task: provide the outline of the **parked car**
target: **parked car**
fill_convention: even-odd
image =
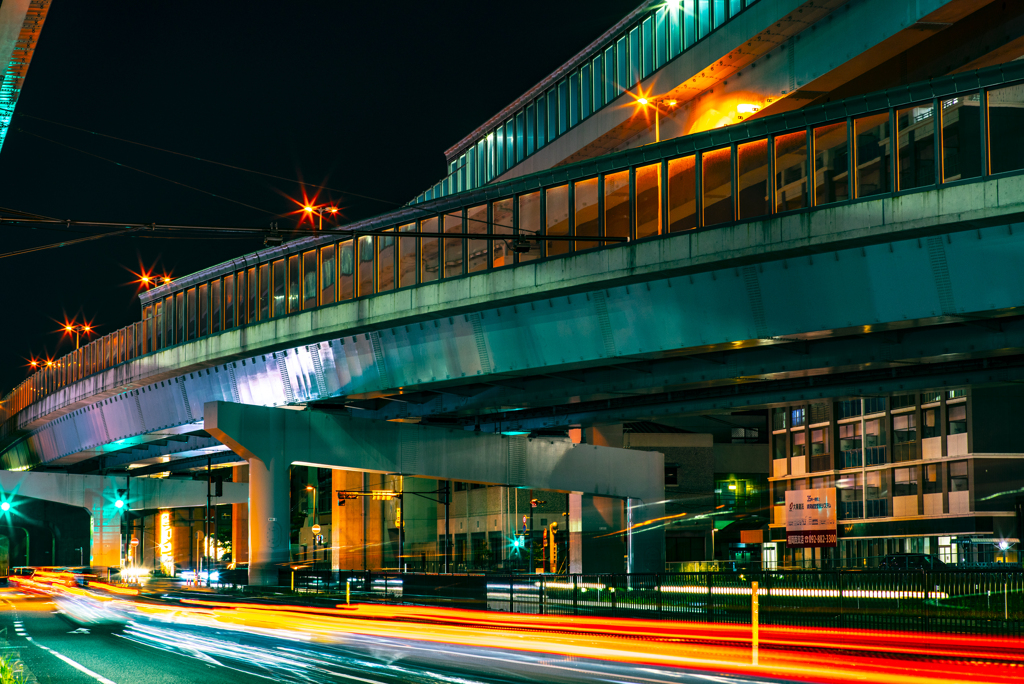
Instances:
[[[932,555],[917,553],[900,553],[896,554],[888,554],[882,559],[878,567],[882,570],[907,570],[911,571],[948,569],[950,567],[938,558]]]

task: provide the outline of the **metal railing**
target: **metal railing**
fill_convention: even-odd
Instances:
[[[457,604],[464,608],[534,614],[637,617],[696,622],[745,624],[750,622],[751,583],[757,581],[761,624],[811,627],[840,630],[849,628],[1022,636],[1024,625],[1024,572],[1017,566],[1000,570],[874,571],[843,570],[805,571],[701,572],[661,574],[483,575],[296,571],[295,590],[308,593],[345,593],[346,583],[354,599],[416,604]]]

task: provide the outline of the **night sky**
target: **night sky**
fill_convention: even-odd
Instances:
[[[318,201],[338,202],[352,220],[385,212],[393,206],[345,195],[347,191],[403,204],[446,174],[443,152],[568,59],[639,4],[638,0],[481,2],[388,3],[235,1],[115,3],[54,0],[0,157],[0,207],[66,219],[246,226],[293,225],[302,186],[220,167],[41,121],[37,117],[124,139],[341,190],[320,190]],[[261,239],[168,239],[114,237],[0,260],[4,289],[0,343],[0,396],[27,376],[27,359],[62,355],[75,343],[55,332],[66,316],[93,321],[102,335],[140,319],[140,308],[131,270],[148,269],[180,276],[261,247]],[[58,231],[3,225],[1,253],[82,236]],[[231,202],[88,155],[96,155],[236,201]]]

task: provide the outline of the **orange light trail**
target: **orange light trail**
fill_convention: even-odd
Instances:
[[[328,608],[253,604],[185,599],[186,607],[137,604],[140,611],[155,615],[173,613],[176,622],[186,618],[231,629],[278,629],[322,639],[358,635],[455,645],[498,648],[532,653],[681,668],[726,674],[782,676],[797,681],[838,683],[852,681],[894,684],[933,684],[937,681],[984,682],[1017,682],[1024,659],[1024,642],[1020,639],[846,629],[839,634],[811,628],[761,626],[759,666],[750,665],[750,626],[743,625],[687,623],[621,618],[544,616],[408,606],[353,605]],[[842,647],[843,654],[829,653]]]

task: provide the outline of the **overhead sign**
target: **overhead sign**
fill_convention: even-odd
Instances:
[[[788,491],[785,493],[786,513],[786,545],[792,548],[816,548],[837,546],[836,506],[836,488],[829,488]]]

